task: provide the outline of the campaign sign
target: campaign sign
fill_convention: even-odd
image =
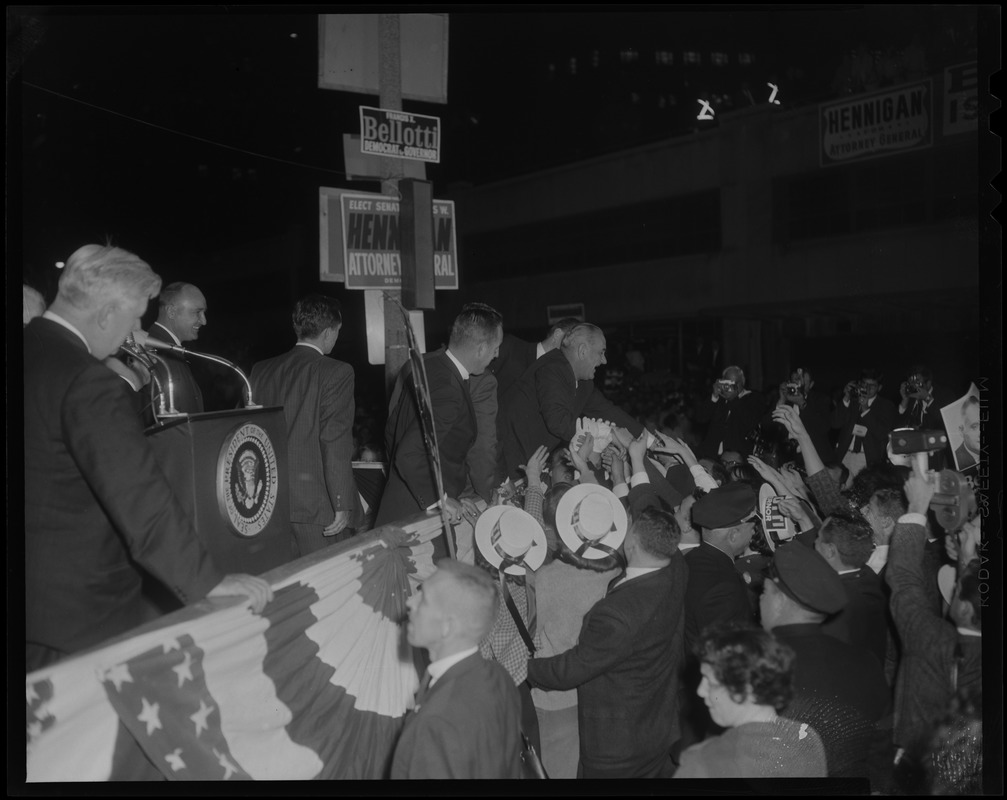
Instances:
[[[361,153],[438,163],[440,159],[440,121],[438,117],[360,106]]]
[[[928,80],[923,82],[907,84],[872,94],[857,95],[849,99],[820,105],[819,113],[821,166],[828,166],[928,147],[933,143],[933,120],[932,82]]]
[[[343,227],[342,233],[346,289],[368,289],[399,288],[401,284],[401,254],[399,212],[399,200],[382,195],[368,194],[342,194],[341,199]],[[454,202],[434,199],[432,203],[433,223],[434,289],[459,289]]]

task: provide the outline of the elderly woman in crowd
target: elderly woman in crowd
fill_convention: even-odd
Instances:
[[[713,627],[705,630],[698,644],[702,678],[698,693],[709,709],[713,722],[729,730],[719,736],[707,739],[683,751],[675,778],[758,778],[825,777],[827,772],[824,748],[818,735],[810,726],[778,715],[791,699],[793,652],[762,629]]]

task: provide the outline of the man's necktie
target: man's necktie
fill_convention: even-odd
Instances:
[[[426,670],[421,680],[421,682],[415,696],[415,709],[418,710],[425,701],[430,689],[431,677],[429,670]]]

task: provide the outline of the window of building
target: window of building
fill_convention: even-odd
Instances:
[[[977,151],[973,146],[937,148],[905,155],[884,157],[817,171],[811,174],[783,177],[774,181],[774,239],[777,243],[933,223],[956,218],[975,218],[978,212]]]
[[[722,67],[728,65],[728,57],[726,53],[720,52],[712,52],[710,57],[712,65]]]
[[[487,278],[496,275],[517,276],[616,265],[720,250],[721,244],[720,205],[719,189],[686,196],[655,201],[464,237],[464,251],[469,275]]]
[[[754,63],[754,59],[752,54],[746,52],[742,52],[738,54],[738,63],[743,66],[749,66]]]
[[[700,65],[702,62],[701,53],[694,51],[685,51],[683,54],[683,63],[687,64]]]

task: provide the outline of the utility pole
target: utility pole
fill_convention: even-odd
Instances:
[[[379,104],[382,109],[402,111],[401,70],[401,45],[400,14],[378,14],[379,52]],[[390,397],[393,385],[398,372],[408,359],[408,351],[405,324],[400,308],[395,301],[401,301],[401,289],[368,291],[383,291],[384,326],[385,330],[385,381],[386,397]],[[381,194],[400,199],[399,182],[403,175],[402,160],[383,156],[381,168]]]

